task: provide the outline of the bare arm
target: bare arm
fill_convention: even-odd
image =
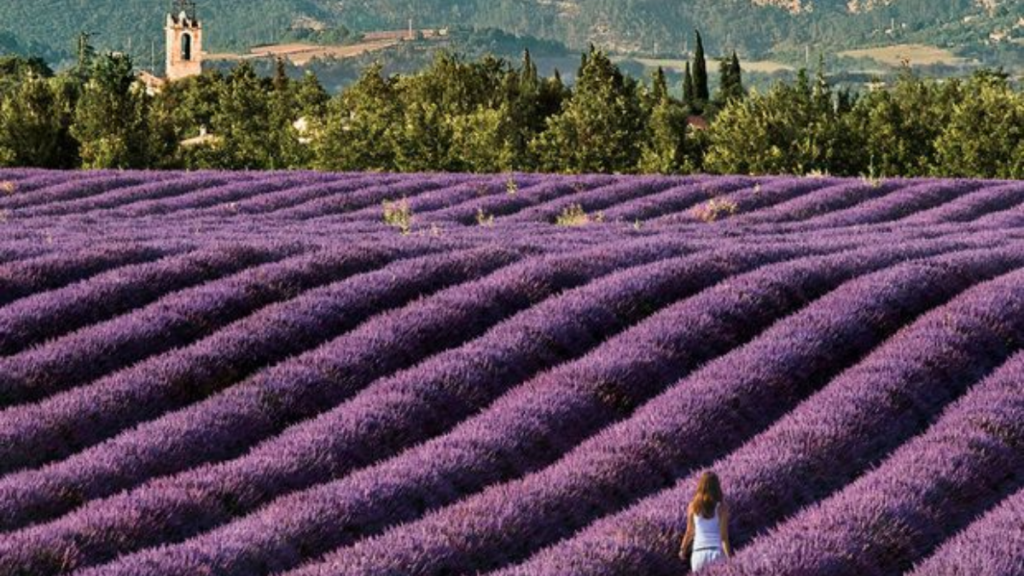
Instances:
[[[719,512],[719,520],[720,536],[724,553],[727,557],[731,557],[733,553],[729,539],[728,526],[729,514],[729,510],[726,504],[724,502],[720,505]]]
[[[687,527],[680,546],[680,557],[684,559],[690,555],[693,540],[695,536],[694,529],[693,515],[689,507],[687,509]]]

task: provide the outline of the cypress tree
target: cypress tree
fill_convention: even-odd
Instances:
[[[720,62],[720,74],[721,78],[719,92],[717,96],[717,100],[720,105],[724,105],[730,102],[743,99],[745,93],[742,84],[742,75],[739,63],[738,57],[734,51],[731,57],[723,58]]]
[[[716,104],[720,106],[725,104],[729,100],[732,89],[732,69],[730,60],[724,56],[719,62],[719,87],[715,97]]]
[[[694,58],[694,64],[692,73],[694,88],[694,95],[698,108],[703,109],[704,105],[709,101],[710,97],[707,70],[707,65],[702,37],[699,31],[695,31],[696,35],[696,48]]]
[[[275,61],[275,68],[272,83],[273,89],[277,92],[284,92],[289,86],[289,80],[285,61],[283,57],[277,57]]]
[[[731,96],[737,99],[743,99],[747,95],[743,86],[742,73],[740,62],[737,54],[734,49],[732,54],[731,65],[731,82],[732,92]]]
[[[693,77],[690,64],[688,61],[685,67],[685,71],[683,83],[683,103],[691,109],[695,107],[695,92]]]
[[[669,97],[666,77],[663,69],[659,65],[653,76],[651,98],[655,104]]]
[[[536,65],[533,61],[529,50],[525,49],[520,73],[521,75],[521,84],[520,88],[525,92],[532,92],[539,88],[540,83],[538,71]]]
[[[733,79],[736,84],[742,92],[742,71],[739,59],[735,49],[732,54],[731,65],[731,70]]]

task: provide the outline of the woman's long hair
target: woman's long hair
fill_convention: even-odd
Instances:
[[[716,505],[722,501],[723,497],[719,479],[717,475],[713,472],[708,471],[702,474],[698,482],[697,489],[691,504],[691,510],[705,518],[711,519],[714,516]]]

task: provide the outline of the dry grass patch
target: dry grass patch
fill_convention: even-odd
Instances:
[[[949,50],[933,46],[918,44],[900,44],[888,46],[851,50],[840,52],[838,56],[845,56],[855,58],[869,58],[886,65],[893,66],[900,66],[903,61],[908,61],[912,65],[924,66],[942,64],[954,66],[973,62],[972,60],[956,56]]]

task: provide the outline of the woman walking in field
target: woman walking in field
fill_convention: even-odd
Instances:
[[[704,567],[732,556],[732,551],[728,534],[728,508],[724,501],[719,479],[715,473],[710,471],[703,473],[698,482],[696,493],[687,510],[687,527],[682,542],[680,555],[684,559],[689,556],[692,571],[697,572]]]

